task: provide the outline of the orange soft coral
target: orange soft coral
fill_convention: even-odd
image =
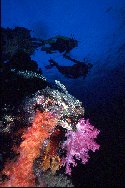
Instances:
[[[23,134],[22,139],[24,139],[21,144],[19,148],[19,151],[20,155],[16,162],[7,163],[4,168],[3,173],[9,176],[10,179],[2,184],[2,186],[12,186],[17,187],[19,186],[24,187],[35,186],[35,177],[33,171],[33,163],[36,157],[37,158],[38,157],[40,152],[40,148],[44,141],[46,139],[49,137],[51,132],[56,125],[57,124],[57,120],[49,113],[51,112],[44,112],[42,113],[38,111],[34,119],[32,126],[28,128],[28,130]]]

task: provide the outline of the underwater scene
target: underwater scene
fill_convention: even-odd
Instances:
[[[125,185],[125,93],[125,0],[18,0],[1,0],[1,38],[0,91],[0,187],[97,187],[117,186],[122,187]]]

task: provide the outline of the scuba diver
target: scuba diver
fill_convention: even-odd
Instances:
[[[77,60],[73,61],[75,60],[71,58],[70,57],[70,61],[72,59],[72,60],[75,64],[71,66],[60,66],[56,61],[51,58],[49,59],[50,65],[45,66],[45,68],[50,69],[54,66],[58,69],[59,72],[65,75],[65,77],[69,78],[73,78],[74,79],[78,78],[82,76],[84,79],[88,73],[89,69],[91,69],[93,65],[89,63],[87,65],[85,62],[81,62]]]

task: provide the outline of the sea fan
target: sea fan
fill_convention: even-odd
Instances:
[[[74,157],[79,160],[81,159],[83,164],[86,164],[84,163],[88,162],[89,156],[88,151],[91,150],[94,152],[95,152],[95,150],[99,149],[100,146],[95,142],[95,138],[96,138],[100,131],[92,126],[89,122],[89,120],[85,120],[83,117],[82,120],[81,118],[76,126],[77,130],[75,132],[73,131],[68,131],[66,134],[67,140],[63,143],[62,148],[66,150],[66,157],[62,159],[62,164],[66,166],[66,174],[72,175],[71,174],[71,163],[73,166],[77,166],[77,164],[74,158]]]

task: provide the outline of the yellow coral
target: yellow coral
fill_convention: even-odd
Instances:
[[[53,133],[50,138],[50,142],[48,144],[45,149],[44,154],[42,158],[43,162],[42,163],[42,170],[45,171],[49,169],[50,169],[53,174],[58,170],[59,170],[59,169],[61,165],[60,158],[57,152],[57,148],[59,147],[60,138],[62,133],[61,132],[59,129],[56,129]]]

